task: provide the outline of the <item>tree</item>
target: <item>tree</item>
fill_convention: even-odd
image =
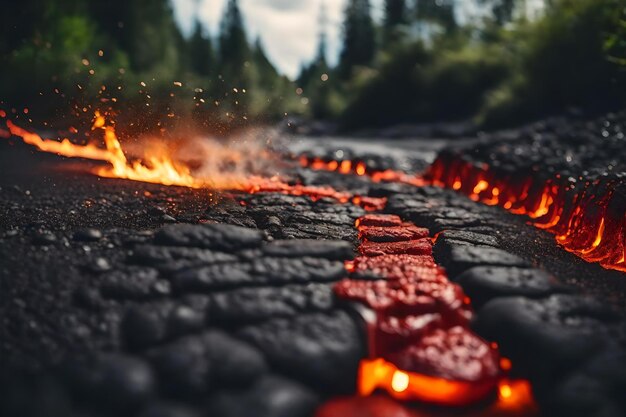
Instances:
[[[349,0],[345,13],[343,32],[343,47],[340,56],[339,69],[339,73],[342,78],[349,78],[354,67],[361,65],[365,66],[371,64],[375,55],[376,46],[375,39],[375,31],[370,12],[370,4],[369,0]]]
[[[252,50],[252,62],[257,71],[260,85],[265,86],[270,86],[274,84],[279,77],[279,75],[276,69],[268,58],[263,47],[260,37],[257,38]]]
[[[219,39],[219,56],[222,73],[236,73],[241,72],[245,63],[250,57],[250,49],[245,31],[242,17],[237,0],[229,0],[221,24]]]
[[[518,2],[517,0],[481,0],[481,3],[486,4],[490,8],[493,19],[497,24],[501,26],[507,23],[512,21],[514,12]]]
[[[400,29],[401,26],[406,24],[408,20],[407,17],[407,8],[405,0],[385,0],[384,10],[383,33],[384,41],[386,45],[390,45],[399,39],[401,34]]]
[[[215,58],[211,39],[205,35],[203,28],[199,20],[196,20],[193,33],[189,40],[189,45],[190,65],[192,70],[199,75],[206,76],[210,75],[215,67]]]
[[[415,10],[417,19],[419,20],[437,23],[444,27],[445,30],[449,32],[456,28],[456,22],[454,14],[454,0],[417,0]]]

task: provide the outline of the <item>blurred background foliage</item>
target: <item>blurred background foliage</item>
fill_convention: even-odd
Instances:
[[[249,39],[237,0],[228,0],[217,36],[213,39],[198,21],[189,37],[183,36],[174,19],[170,0],[25,0],[3,4],[6,24],[0,28],[0,106],[22,114],[27,107],[29,117],[50,121],[60,117],[82,119],[95,108],[110,108],[137,130],[161,129],[191,118],[214,131],[250,123],[276,122],[287,114],[334,122],[345,130],[387,126],[395,124],[469,120],[484,128],[501,127],[575,109],[594,114],[626,105],[626,5],[624,0],[545,0],[540,15],[525,14],[526,0],[471,0],[486,12],[472,19],[464,19],[458,8],[465,0],[385,0],[382,21],[373,20],[370,0],[348,0],[345,10],[341,52],[336,67],[327,62],[326,34],[320,29],[318,53],[311,61],[303,64],[299,77],[293,81],[280,74],[267,57],[261,39]]]

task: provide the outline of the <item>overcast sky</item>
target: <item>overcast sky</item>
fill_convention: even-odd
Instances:
[[[318,20],[321,2],[325,2],[328,16],[328,57],[331,63],[335,62],[338,54],[343,12],[346,0],[240,0],[240,6],[249,34],[252,38],[260,36],[270,59],[283,73],[293,78],[298,75],[301,62],[313,59],[317,49],[319,27]],[[214,35],[218,29],[224,6],[228,0],[200,0],[198,17]],[[192,27],[196,11],[196,0],[172,0],[177,19],[184,33],[188,34]],[[372,0],[373,14],[378,18],[381,14],[382,0]]]

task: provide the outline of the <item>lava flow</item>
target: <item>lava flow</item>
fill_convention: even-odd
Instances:
[[[452,188],[467,195],[472,199],[490,205],[498,205],[515,214],[524,214],[530,217],[536,227],[555,233],[557,242],[567,250],[590,262],[597,262],[605,268],[626,271],[626,180],[618,178],[603,178],[598,180],[572,183],[559,176],[545,180],[533,175],[507,174],[485,164],[478,165],[464,160],[456,155],[441,154],[433,163],[424,177],[434,185]]]
[[[566,249],[589,262],[598,262],[602,267],[626,272],[626,180],[622,178],[606,179],[570,184],[558,175],[555,179],[539,180],[533,175],[528,176],[498,172],[485,164],[475,164],[465,161],[457,155],[441,154],[422,177],[391,170],[380,171],[372,170],[361,161],[326,161],[319,158],[300,157],[301,166],[317,170],[331,171],[346,174],[366,175],[374,181],[396,182],[418,186],[431,185],[451,188],[465,194],[472,199],[490,205],[498,205],[515,214],[526,215],[532,219],[535,226],[555,233],[557,242]]]
[[[499,356],[497,345],[488,343],[473,333],[469,327],[472,312],[469,299],[460,287],[448,280],[445,271],[436,265],[432,255],[432,244],[427,230],[408,223],[393,215],[367,215],[356,220],[361,242],[359,249],[361,256],[345,264],[352,277],[336,284],[335,291],[339,297],[365,306],[367,310],[369,358],[361,361],[358,378],[358,392],[366,397],[380,387],[399,400],[420,401],[449,406],[466,406],[483,400],[498,390],[500,398],[505,400],[513,396],[513,388],[523,391],[525,384],[509,384],[504,377],[510,366],[510,361]],[[533,401],[527,396],[516,392],[516,397],[527,404]]]

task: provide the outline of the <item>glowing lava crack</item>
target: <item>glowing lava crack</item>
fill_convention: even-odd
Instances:
[[[500,386],[500,394],[508,398],[512,388],[503,378],[511,363],[500,357],[496,345],[487,343],[468,328],[472,313],[469,300],[459,286],[449,281],[444,270],[437,266],[432,256],[432,244],[427,231],[392,215],[368,215],[356,220],[361,242],[359,250],[362,255],[347,263],[346,267],[352,277],[336,284],[335,291],[340,298],[358,303],[368,308],[364,314],[368,325],[369,358],[361,361],[358,379],[358,390],[361,395],[369,395],[380,387],[398,400],[416,400],[448,406],[465,406],[483,400]]]

